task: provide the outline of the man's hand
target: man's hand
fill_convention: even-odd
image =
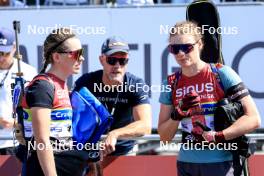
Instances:
[[[0,118],[0,126],[2,126],[4,128],[12,128],[14,124],[14,119],[12,118],[8,119]]]
[[[14,121],[13,117],[12,119],[7,119],[9,120],[1,118],[0,119],[0,125],[4,128],[12,128],[14,127],[15,129],[14,128],[15,132],[15,136],[19,143],[23,145],[26,145],[26,142],[23,136],[23,132],[22,129],[23,131],[21,124],[18,124],[16,121],[15,126],[14,125]]]
[[[103,156],[106,156],[111,153],[115,151],[115,146],[117,142],[117,136],[115,132],[113,131],[109,132],[109,133],[104,141],[104,147],[105,149],[103,151]]]

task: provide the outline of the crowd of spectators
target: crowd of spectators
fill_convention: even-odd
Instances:
[[[116,5],[145,5],[164,4],[188,4],[192,2],[194,0],[0,0],[0,7],[5,7],[9,6],[14,7],[26,7],[39,5],[44,6],[61,6],[70,5],[74,6],[83,5],[102,5],[107,4],[115,6]],[[217,3],[240,2],[253,2],[262,1],[263,3],[263,0],[212,0],[213,2],[217,4]]]

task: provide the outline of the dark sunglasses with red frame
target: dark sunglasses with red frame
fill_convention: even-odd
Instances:
[[[72,51],[60,51],[56,53],[69,54],[70,56],[70,57],[78,61],[82,61],[80,59],[83,54],[83,50],[84,52],[83,48],[78,50]]]
[[[118,61],[121,66],[122,66],[127,64],[129,59],[127,58],[122,58],[110,56],[106,57],[106,62],[110,65],[114,66]]]
[[[186,44],[172,44],[168,45],[168,48],[169,52],[175,55],[177,55],[178,54],[180,50],[186,54],[190,53],[193,49],[195,44],[197,44],[199,40],[197,41],[193,44],[188,43]]]

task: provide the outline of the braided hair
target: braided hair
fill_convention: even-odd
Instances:
[[[63,51],[67,49],[63,44],[64,42],[65,41],[70,38],[76,37],[76,35],[68,28],[63,28],[56,29],[51,32],[47,37],[44,43],[43,60],[43,66],[40,72],[41,73],[45,73],[46,70],[49,64],[53,63],[52,54],[52,53],[60,51]]]

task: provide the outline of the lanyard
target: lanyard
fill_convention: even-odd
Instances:
[[[116,107],[119,96],[119,92],[118,92],[116,97],[115,100],[114,104],[112,108],[111,114],[113,117]]]
[[[116,95],[115,101],[112,107],[111,111],[110,115],[111,113],[111,116],[113,116],[116,109],[116,107],[118,100],[119,96],[119,92],[117,92],[117,97]],[[105,105],[109,112],[109,109],[105,101]]]
[[[0,87],[1,89],[4,85],[4,83],[9,73],[10,69],[9,68],[5,75],[3,79],[2,79],[0,83]]]

